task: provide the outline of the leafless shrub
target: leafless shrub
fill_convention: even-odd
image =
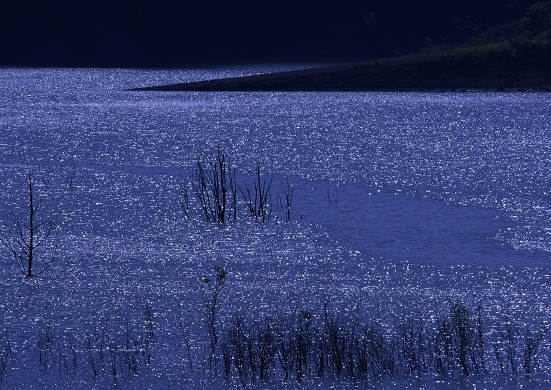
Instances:
[[[39,362],[41,366],[45,371],[52,367],[56,364],[56,358],[54,340],[54,333],[51,324],[45,321],[38,333],[37,338],[37,342],[36,346],[37,350],[37,355]]]
[[[74,190],[73,189],[74,181],[76,176],[77,170],[76,164],[74,160],[73,163],[68,169],[66,180],[66,183],[70,191]]]
[[[256,179],[253,185],[254,193],[245,183],[244,187],[238,186],[241,193],[251,215],[257,220],[264,222],[268,221],[272,213],[271,200],[270,192],[273,179],[272,177],[269,182],[267,182],[261,178],[261,173],[260,164],[257,164],[256,175]]]
[[[494,339],[493,344],[494,353],[502,373],[517,375],[518,371],[517,353],[518,341],[517,327],[512,321],[508,321],[503,324],[498,326],[497,334]]]
[[[260,164],[257,164],[254,180],[251,186],[246,183],[238,185],[236,177],[236,170],[231,168],[224,152],[219,147],[214,161],[208,162],[198,159],[195,172],[191,177],[188,184],[182,187],[179,203],[182,211],[188,220],[193,220],[194,210],[198,209],[200,214],[209,222],[225,223],[238,218],[239,207],[251,216],[257,221],[268,222],[277,208],[284,209],[284,220],[288,223],[291,219],[291,211],[293,196],[293,187],[287,182],[283,192],[283,201],[280,194],[275,194],[275,203],[272,198],[272,190],[273,176],[268,180],[262,176]],[[238,202],[238,191],[242,200]]]
[[[419,377],[428,370],[427,363],[428,350],[429,348],[425,327],[421,321],[417,321],[410,316],[408,316],[400,327],[400,346],[403,371],[409,374],[414,374]]]
[[[326,189],[326,195],[328,200],[329,206],[335,205],[336,207],[338,204],[338,188],[336,185],[334,189],[330,188],[330,184],[327,184]]]
[[[4,247],[14,259],[21,272],[28,278],[38,275],[46,271],[51,265],[57,254],[57,232],[59,225],[59,221],[57,217],[44,215],[43,209],[37,191],[33,176],[29,173],[27,176],[27,186],[28,190],[26,207],[27,211],[23,216],[13,213],[13,219],[10,223],[6,222],[4,226],[4,233],[1,239]],[[39,259],[42,260],[41,268],[37,269],[35,262]]]
[[[222,223],[226,223],[232,219],[236,220],[237,194],[237,186],[235,176],[235,172],[227,161],[224,152],[218,147],[215,162],[208,163],[198,160],[195,173],[191,179],[191,187],[203,213],[207,221]],[[189,217],[190,200],[189,194],[186,189],[183,194],[183,208]]]

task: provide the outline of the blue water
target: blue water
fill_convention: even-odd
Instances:
[[[263,69],[227,68],[169,71],[73,69],[69,70],[3,69],[0,76],[5,91],[1,97],[1,119],[0,163],[6,166],[71,166],[104,169],[190,170],[198,157],[208,156],[220,145],[238,170],[252,172],[258,162],[266,173],[291,179],[304,194],[314,186],[319,199],[297,206],[296,213],[339,234],[353,230],[354,244],[375,255],[395,260],[475,264],[546,265],[551,251],[549,128],[549,95],[533,93],[181,93],[127,92],[125,88],[257,72]],[[316,212],[317,206],[326,206],[328,189],[337,192],[338,201],[330,211]]]
[[[551,147],[550,94],[541,93],[287,93],[131,92],[129,88],[292,68],[274,65],[263,67],[206,68],[174,70],[106,69],[0,69],[0,178],[0,217],[9,223],[11,216],[24,208],[26,173],[40,177],[45,210],[61,216],[61,257],[34,287],[39,292],[30,300],[58,326],[73,328],[76,317],[88,324],[98,312],[113,310],[112,316],[139,311],[138,304],[153,302],[164,322],[174,325],[175,306],[191,312],[198,306],[197,280],[215,264],[223,264],[233,277],[225,313],[244,307],[268,311],[278,303],[313,305],[329,300],[337,305],[366,304],[383,322],[426,306],[438,311],[456,297],[488,304],[489,315],[523,318],[528,311],[533,321],[548,318],[550,305],[551,207]],[[293,189],[291,223],[284,223],[284,212],[276,207],[271,224],[261,224],[243,220],[220,229],[203,223],[198,209],[189,223],[178,206],[182,190],[193,171],[198,158],[212,158],[220,146],[243,180],[253,181],[257,163],[267,177],[274,176],[273,195],[282,194],[287,180]],[[2,317],[6,324],[34,321],[21,301],[27,292],[8,256],[4,256],[2,274],[6,284],[2,289],[6,300]],[[172,384],[187,381],[162,370],[157,375]],[[168,332],[165,349],[171,350],[173,333]],[[390,299],[393,309],[380,302],[381,295]],[[67,180],[74,173],[71,189]]]

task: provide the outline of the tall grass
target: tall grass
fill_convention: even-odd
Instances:
[[[258,317],[240,313],[233,316],[220,329],[220,349],[223,362],[223,375],[228,379],[236,379],[244,385],[265,381],[300,381],[318,378],[333,378],[356,383],[388,377],[421,377],[425,376],[447,378],[481,376],[491,373],[503,373],[515,375],[534,375],[541,367],[541,349],[547,334],[547,326],[543,324],[536,328],[510,323],[504,325],[487,323],[481,307],[471,309],[458,301],[450,309],[448,313],[433,321],[410,316],[390,330],[362,320],[357,316],[346,315],[332,311],[326,306],[316,314],[307,310],[299,310],[291,313]]]
[[[443,380],[470,376],[499,375],[532,377],[547,370],[550,355],[547,325],[508,321],[498,323],[490,322],[480,306],[473,309],[460,302],[451,305],[448,312],[434,319],[421,313],[417,316],[409,315],[390,328],[368,321],[369,315],[336,311],[325,305],[318,311],[302,309],[267,314],[238,312],[230,316],[219,316],[217,305],[212,306],[214,294],[220,293],[221,287],[216,290],[216,278],[225,279],[217,273],[211,283],[209,312],[215,316],[207,316],[205,333],[182,333],[184,349],[179,352],[175,345],[170,358],[182,362],[182,376],[199,373],[221,383],[241,386],[319,381],[365,384],[386,378],[398,381],[410,378],[439,378]],[[77,338],[44,320],[36,327],[36,337],[31,340],[37,365],[44,372],[70,376],[84,376],[116,384],[127,378],[148,375],[157,357],[153,352],[159,340],[156,315],[151,305],[146,305],[141,318],[114,321],[105,316],[89,325],[84,338]],[[7,331],[0,339],[0,381],[18,372],[28,359],[12,348],[10,337]],[[162,329],[164,334],[177,334],[176,329]],[[185,331],[183,323],[179,326]]]

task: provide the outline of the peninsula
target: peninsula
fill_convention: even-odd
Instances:
[[[508,51],[478,51],[465,53],[459,50],[442,53],[410,55],[401,57],[328,66],[299,70],[232,78],[208,80],[168,85],[139,87],[134,90],[159,91],[551,91],[551,69],[547,55],[516,55]]]

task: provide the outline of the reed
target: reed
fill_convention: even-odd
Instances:
[[[280,383],[285,386],[313,381],[322,381],[369,385],[382,379],[437,378],[444,381],[461,377],[496,375],[533,377],[548,370],[547,364],[550,356],[547,324],[512,320],[495,323],[488,321],[480,305],[473,309],[459,301],[450,306],[449,311],[434,319],[422,314],[407,316],[393,326],[381,326],[369,320],[369,313],[337,311],[325,305],[319,310],[299,309],[268,314],[239,311],[230,316],[221,314],[219,304],[226,277],[226,271],[218,266],[207,280],[202,280],[207,291],[205,302],[205,332],[191,335],[180,321],[184,348],[179,356],[177,350],[171,352],[172,359],[180,360],[190,371],[182,371],[182,375],[211,376],[215,382],[220,374],[227,384],[235,383],[245,387]],[[67,375],[86,375],[118,385],[124,379],[147,375],[154,358],[153,350],[159,336],[156,316],[152,306],[147,304],[139,318],[114,322],[108,316],[93,322],[87,331],[88,337],[75,337],[45,319],[39,322],[32,343],[36,361],[43,372]],[[0,342],[0,382],[17,370],[10,370],[28,360],[14,352],[9,335],[6,331]],[[173,329],[164,329],[162,334],[175,334]]]
[[[389,377],[433,377],[450,378],[487,375],[498,372],[515,375],[533,375],[540,367],[542,348],[548,330],[545,324],[538,330],[527,328],[520,331],[517,324],[496,325],[499,330],[492,344],[486,342],[497,327],[486,323],[480,305],[473,310],[461,302],[456,302],[447,313],[434,322],[409,316],[393,328],[384,330],[375,324],[360,320],[358,315],[352,316],[332,311],[325,305],[321,311],[315,312],[303,309],[291,313],[265,316],[253,316],[249,313],[236,313],[230,320],[220,324],[218,336],[220,340],[224,376],[229,379],[235,378],[244,386],[270,380],[287,382],[293,380],[300,382],[317,378],[332,378],[354,383],[366,382]],[[490,353],[493,347],[494,355]]]

